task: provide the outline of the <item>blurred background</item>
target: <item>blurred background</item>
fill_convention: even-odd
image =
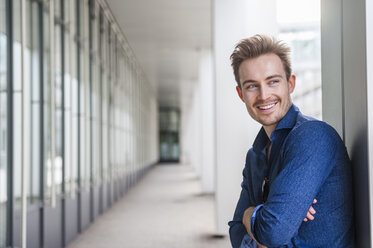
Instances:
[[[236,44],[242,39],[258,34],[268,34],[279,38],[290,46],[293,71],[297,79],[292,99],[303,113],[328,122],[338,131],[345,143],[352,160],[355,185],[357,247],[372,247],[371,231],[372,215],[371,164],[373,153],[373,112],[372,65],[373,5],[371,1],[271,0],[262,1],[244,0],[192,0],[186,1],[164,0],[0,0],[0,247],[230,247],[227,224],[232,218],[239,195],[246,152],[252,144],[261,126],[250,118],[244,105],[236,94],[234,77],[229,58]]]

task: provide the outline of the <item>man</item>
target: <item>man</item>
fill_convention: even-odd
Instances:
[[[351,167],[345,146],[336,131],[324,122],[302,115],[296,106],[292,104],[290,95],[295,87],[295,76],[291,74],[291,66],[289,57],[290,49],[280,41],[263,35],[256,36],[242,40],[236,47],[231,57],[239,97],[244,102],[251,117],[263,125],[246,157],[246,163],[243,173],[242,191],[235,211],[233,220],[229,222],[232,247],[324,247],[331,248],[354,247]]]

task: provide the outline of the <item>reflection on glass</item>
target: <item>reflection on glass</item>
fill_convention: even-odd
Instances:
[[[92,128],[93,126],[92,135],[93,135],[92,139],[92,152],[93,150],[92,158],[92,162],[93,166],[92,170],[93,182],[97,184],[100,180],[99,176],[100,170],[100,145],[99,134],[100,136],[99,129],[99,103],[98,92],[99,94],[98,87],[98,78],[99,74],[97,73],[99,70],[95,62],[92,65],[92,91],[91,95],[92,99],[92,123],[93,121]]]
[[[20,38],[21,34],[20,19],[20,0],[14,0],[13,3],[13,21],[14,19],[13,28],[14,39],[13,46],[13,153],[19,156],[13,156],[13,175],[14,181],[13,185],[14,203],[17,207],[21,205],[21,167],[22,145],[21,135],[22,131],[22,98],[21,75],[21,49]]]
[[[13,48],[14,86],[13,96],[14,159],[13,163],[15,207],[19,208],[21,193],[21,148],[26,147],[24,152],[27,169],[27,197],[29,205],[39,206],[41,199],[49,200],[52,186],[51,155],[51,108],[55,109],[55,172],[56,194],[61,193],[63,165],[65,170],[66,193],[87,190],[92,178],[93,186],[105,182],[109,185],[107,194],[112,199],[114,191],[120,191],[118,182],[125,174],[135,179],[138,171],[153,162],[157,155],[147,160],[151,146],[156,148],[155,139],[156,133],[149,131],[157,113],[155,98],[145,87],[146,83],[141,77],[140,73],[122,45],[118,33],[114,32],[113,18],[110,22],[108,16],[96,1],[54,1],[56,21],[54,37],[55,57],[55,105],[51,103],[51,70],[48,1],[26,0],[26,42],[24,75],[25,81],[22,88],[21,80],[20,7],[20,0],[13,0],[13,25],[14,41]],[[0,247],[5,247],[8,180],[7,175],[7,159],[8,153],[7,134],[7,61],[6,12],[5,0],[0,0]],[[170,131],[178,132],[178,116],[170,113]],[[60,10],[63,5],[67,18],[61,19]],[[80,170],[81,188],[77,190],[78,178],[78,170]],[[172,152],[174,157],[179,153],[176,145]],[[94,6],[89,16],[88,2]],[[89,36],[89,21],[91,21],[92,36]],[[22,96],[25,101],[26,109],[22,110]],[[65,32],[64,48],[61,32]],[[62,51],[66,57],[62,66]],[[25,131],[22,143],[22,123]],[[64,113],[65,123],[61,122]],[[74,6],[69,6],[69,2],[73,2]],[[81,32],[77,33],[78,25]],[[154,100],[152,105],[150,98]],[[89,42],[92,46],[90,51]]]
[[[30,65],[25,68],[30,68],[30,76],[26,77],[31,88],[31,95],[30,108],[31,112],[30,123],[30,145],[31,143],[30,150],[31,158],[30,156],[29,181],[28,194],[30,203],[40,200],[40,165],[41,161],[40,156],[40,144],[41,146],[40,137],[41,137],[40,130],[40,124],[41,126],[40,117],[41,98],[40,91],[41,86],[40,78],[40,52],[39,47],[40,39],[39,35],[41,31],[38,24],[39,22],[39,5],[32,1],[30,13],[30,21],[28,22],[30,26],[29,30],[30,30],[28,37],[30,44]]]
[[[112,146],[111,142],[112,138],[111,134],[112,110],[113,112],[112,107],[111,86],[111,73],[109,65],[110,61],[109,60],[109,56],[110,52],[109,48],[110,46],[109,39],[110,29],[109,31],[110,26],[107,26],[106,39],[107,37],[106,50],[105,70],[106,74],[106,83],[105,87],[106,87],[107,109],[107,132],[106,136],[107,140],[107,160],[106,175],[105,175],[108,181],[112,180],[111,179],[111,173],[110,175],[111,168]]]
[[[108,134],[109,112],[108,81],[108,77],[106,61],[107,61],[107,37],[108,31],[105,19],[104,20],[102,10],[101,12],[101,19],[102,17],[101,30],[102,34],[100,44],[101,42],[101,63],[103,70],[101,77],[102,81],[101,85],[102,91],[102,135],[103,153],[102,176],[104,181],[107,182],[108,178],[108,173],[109,151],[109,145],[108,140],[109,142]]]
[[[5,247],[6,243],[6,228],[7,218],[6,214],[7,208],[7,53],[6,20],[5,4],[5,0],[0,0],[0,247]]]
[[[297,78],[297,84],[293,96],[293,101],[301,110],[305,114],[320,119],[322,118],[321,76],[321,56],[320,23],[320,1],[294,0],[277,0],[277,18],[280,30],[279,38],[289,44],[292,52],[291,56],[293,71]],[[295,15],[288,15],[290,10]]]
[[[43,56],[43,74],[43,97],[42,95],[43,103],[43,134],[44,138],[43,143],[43,157],[44,183],[44,196],[47,200],[51,195],[51,177],[52,173],[51,168],[51,120],[50,116],[51,112],[50,92],[51,88],[50,82],[50,45],[49,22],[49,13],[43,11],[43,41],[44,45]]]
[[[75,189],[77,188],[78,162],[78,97],[77,68],[77,43],[73,38],[76,34],[76,27],[77,25],[76,14],[74,6],[68,6],[72,1],[65,1],[65,5],[66,23],[69,23],[69,28],[65,34],[65,72],[64,81],[65,91],[65,145],[65,187],[65,192],[72,194],[75,194]]]
[[[56,193],[58,194],[62,192],[62,166],[63,162],[62,153],[62,138],[63,140],[62,133],[63,135],[62,128],[63,128],[62,117],[63,106],[62,105],[62,79],[61,54],[62,50],[61,35],[61,26],[56,23],[54,32],[55,32],[55,83],[55,142],[55,181]],[[54,4],[57,5],[59,6],[59,4]]]

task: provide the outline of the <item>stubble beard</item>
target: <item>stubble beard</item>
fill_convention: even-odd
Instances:
[[[292,102],[289,94],[289,96],[287,100],[285,108],[279,109],[278,109],[274,112],[268,115],[269,120],[265,120],[267,119],[265,115],[261,114],[258,112],[256,112],[256,107],[254,107],[254,110],[249,110],[248,108],[248,111],[251,117],[259,123],[264,126],[270,126],[277,125],[286,114],[290,108]],[[281,108],[280,104],[283,102],[279,99],[276,99],[277,103],[279,106],[276,107]],[[258,105],[259,104],[255,103],[254,106]],[[270,115],[274,115],[273,117]],[[263,117],[264,115],[264,118],[260,118]]]

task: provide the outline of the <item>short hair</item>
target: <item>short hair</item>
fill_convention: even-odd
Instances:
[[[290,50],[289,46],[284,43],[276,38],[265,35],[261,35],[257,34],[257,35],[241,40],[236,46],[233,52],[230,57],[234,73],[235,79],[239,87],[241,87],[240,83],[239,72],[239,68],[241,64],[244,60],[258,57],[261,55],[272,53],[277,55],[281,59],[286,75],[287,82],[289,80],[292,72],[291,66],[290,55]]]

